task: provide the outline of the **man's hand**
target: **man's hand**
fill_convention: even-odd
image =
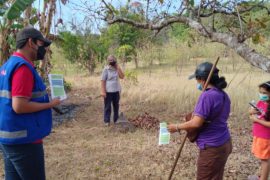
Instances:
[[[52,107],[59,105],[61,102],[60,98],[55,98],[50,101],[52,102],[50,102]]]

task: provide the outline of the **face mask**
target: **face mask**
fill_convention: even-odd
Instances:
[[[203,88],[201,84],[199,83],[197,83],[197,89],[201,91],[203,90]]]
[[[108,63],[112,66],[115,66],[116,62],[117,61],[115,61]]]
[[[38,46],[37,55],[37,60],[43,60],[45,56],[46,52],[46,50],[44,46]]]
[[[269,96],[268,95],[259,93],[259,99],[263,101],[268,101],[269,100]]]
[[[34,48],[37,52],[37,55],[36,60],[43,60],[45,56],[46,52],[45,46],[38,46],[36,43],[37,42],[31,41],[36,45],[37,45],[38,49]]]

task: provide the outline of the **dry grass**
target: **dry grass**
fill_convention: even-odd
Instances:
[[[90,105],[77,115],[76,119],[56,129],[54,133],[45,141],[46,157],[48,179],[166,179],[168,175],[180,142],[183,135],[173,134],[171,145],[159,147],[157,145],[157,132],[141,130],[139,129],[134,133],[121,134],[114,131],[110,128],[103,127],[102,120],[102,100],[93,98]],[[133,117],[145,111],[158,118],[163,121],[176,121],[180,114],[191,110],[199,93],[196,89],[195,81],[189,81],[185,78],[192,72],[190,68],[183,70],[181,76],[176,76],[177,73],[169,68],[165,70],[160,69],[152,70],[151,76],[147,73],[139,73],[139,85],[131,85],[127,82],[122,82],[124,84],[121,103],[121,110],[129,117]],[[233,154],[230,156],[225,173],[225,179],[245,179],[248,174],[256,173],[258,166],[258,161],[251,155],[250,150],[251,137],[250,130],[251,124],[246,115],[239,112],[245,113],[248,107],[247,102],[251,99],[255,99],[257,91],[257,83],[261,82],[267,79],[268,75],[260,72],[248,73],[240,72],[236,77],[234,73],[223,73],[229,81],[233,79],[228,90],[228,92],[232,100],[232,115],[230,120],[230,124],[234,146]],[[195,179],[197,148],[194,144],[187,143],[184,150],[175,172],[174,179]],[[73,82],[76,90],[70,96],[77,94],[77,98],[83,101],[83,97],[87,96],[96,97],[99,91],[99,77],[92,77],[68,78],[68,80]]]
[[[52,180],[60,180],[123,179],[166,179],[168,175],[183,135],[173,134],[171,143],[166,146],[157,146],[158,133],[154,131],[149,131],[137,129],[135,133],[122,134],[114,131],[112,127],[103,127],[102,114],[103,104],[102,99],[96,98],[99,94],[99,87],[100,83],[99,76],[91,77],[74,73],[66,77],[67,82],[72,82],[73,90],[69,95],[69,99],[66,103],[72,102],[78,104],[90,101],[90,104],[81,109],[75,118],[59,127],[55,128],[50,136],[44,140],[45,153],[46,157],[46,165],[47,179]],[[149,68],[137,70],[139,83],[133,86],[127,79],[123,83],[123,89],[120,109],[125,113],[127,117],[133,117],[144,112],[148,112],[162,121],[173,122],[179,121],[180,115],[190,111],[193,107],[199,94],[195,81],[188,81],[187,76],[193,72],[196,63],[200,62],[200,58],[190,62],[179,63],[177,67],[167,67],[159,66],[156,68]],[[247,175],[256,173],[259,166],[259,162],[252,155],[250,151],[251,139],[251,124],[247,116],[248,102],[253,99],[257,99],[257,85],[262,82],[268,80],[269,75],[252,68],[245,63],[232,65],[223,59],[220,64],[221,74],[225,76],[230,85],[227,91],[231,98],[232,104],[232,111],[229,124],[232,134],[234,148],[226,167],[225,174],[225,179],[246,179]],[[184,180],[195,179],[197,149],[195,145],[187,142],[175,171],[174,179]],[[0,164],[2,170],[4,165]],[[0,175],[4,175],[1,171]]]

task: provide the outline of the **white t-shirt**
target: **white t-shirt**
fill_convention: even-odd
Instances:
[[[121,91],[121,88],[119,80],[119,76],[117,70],[115,68],[108,65],[103,69],[103,70],[102,74],[101,79],[102,80],[106,82],[106,92],[117,92]]]

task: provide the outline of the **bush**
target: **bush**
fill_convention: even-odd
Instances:
[[[72,84],[71,83],[64,80],[64,88],[66,92],[70,92],[72,88]]]
[[[126,70],[124,74],[125,74],[125,79],[127,83],[133,85],[137,85],[138,83],[138,76],[137,72],[129,70]]]

